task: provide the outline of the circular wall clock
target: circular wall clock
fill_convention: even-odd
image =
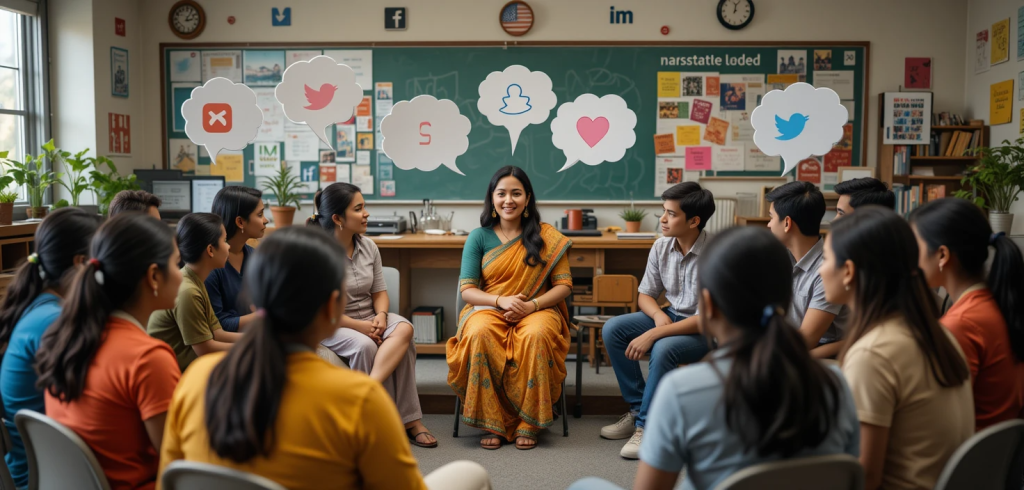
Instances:
[[[717,15],[718,19],[723,26],[732,30],[739,30],[749,25],[753,19],[755,10],[753,0],[720,0],[718,4]]]
[[[174,34],[183,39],[193,39],[201,34],[205,26],[206,20],[205,13],[201,6],[193,0],[181,0],[171,7],[168,19],[169,25]]]

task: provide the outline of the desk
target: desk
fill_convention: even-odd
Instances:
[[[15,270],[22,260],[28,257],[36,230],[40,222],[36,221],[31,222],[19,221],[9,225],[0,226],[0,270],[7,272]]]

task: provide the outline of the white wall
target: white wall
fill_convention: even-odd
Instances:
[[[984,119],[989,125],[990,88],[992,84],[1012,79],[1014,83],[1014,87],[1012,119],[1010,123],[991,126],[990,145],[999,145],[1004,140],[1013,141],[1020,137],[1019,112],[1024,105],[1017,97],[1019,71],[1024,71],[1024,62],[1017,62],[1017,11],[1024,3],[1010,0],[969,0],[968,28],[965,37],[966,58],[964,70],[965,74],[965,109],[967,117],[974,119]],[[991,24],[1010,17],[1010,42],[1009,55],[1010,61],[992,66],[989,71],[975,75],[975,54],[976,33],[986,28],[991,29]],[[1024,202],[1018,201],[1011,207],[1010,212],[1016,214],[1011,234],[1024,234]]]

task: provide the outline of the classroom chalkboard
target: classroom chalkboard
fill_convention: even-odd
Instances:
[[[830,69],[853,72],[852,165],[864,165],[866,148],[868,42],[818,42],[814,43],[725,45],[664,44],[594,45],[514,45],[444,46],[376,45],[369,47],[336,44],[205,46],[190,44],[161,44],[164,59],[163,116],[165,143],[172,138],[187,138],[180,128],[180,103],[188,97],[189,85],[170,81],[171,53],[182,50],[225,50],[262,51],[310,49],[373,49],[373,82],[393,82],[394,101],[408,100],[422,93],[453,100],[472,124],[468,151],[456,161],[464,177],[443,166],[430,172],[394,168],[395,196],[381,197],[378,177],[374,194],[366,198],[377,200],[449,199],[481,200],[494,170],[506,165],[518,165],[529,173],[538,199],[591,201],[655,199],[655,155],[653,139],[658,115],[658,71],[772,75],[778,73],[779,50],[807,52],[806,82],[814,84],[813,52],[826,49],[836,54]],[[585,93],[620,95],[637,115],[636,142],[621,161],[592,166],[580,164],[559,173],[566,157],[552,145],[550,123],[555,117],[557,106],[545,124],[528,126],[521,134],[514,156],[506,128],[493,126],[477,109],[478,85],[492,72],[517,64],[549,74],[559,105]],[[254,146],[250,144],[244,151],[245,185],[256,186],[251,164]],[[706,172],[707,176],[778,176],[778,172]],[[370,152],[372,175],[377,176],[377,150]],[[164,147],[164,167],[172,157],[173,149]],[[209,165],[209,157],[200,156],[198,165]],[[302,162],[303,169],[319,162]]]

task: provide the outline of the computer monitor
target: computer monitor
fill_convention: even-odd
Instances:
[[[153,193],[152,181],[172,181],[185,179],[184,178],[181,170],[172,170],[140,169],[133,172],[136,176],[136,181],[139,185],[141,189],[147,192]]]
[[[212,207],[215,196],[219,191],[225,187],[225,177],[221,176],[191,176],[191,208],[192,212],[199,212],[208,213],[212,212]]]
[[[168,220],[174,220],[179,219],[192,211],[191,180],[150,180],[151,191],[154,195],[161,199],[162,203],[159,209],[163,219]]]

